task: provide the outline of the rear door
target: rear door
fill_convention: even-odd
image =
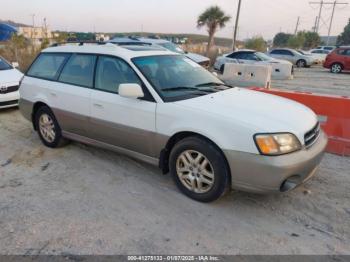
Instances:
[[[91,107],[91,117],[89,125],[89,134],[92,139],[129,150],[149,156],[156,157],[159,152],[155,152],[154,148],[155,126],[155,120],[156,104],[146,88],[143,88],[145,95],[144,99],[134,99],[122,97],[118,94],[119,85],[125,83],[136,83],[142,86],[144,85],[130,65],[123,60],[115,57],[107,56],[99,56],[97,63],[95,82],[95,89],[92,89],[90,109]]]
[[[287,50],[281,50],[281,58],[285,60],[289,61],[295,64],[296,62],[296,58],[295,56],[291,51]]]
[[[64,67],[58,79],[58,82],[54,85],[50,85],[48,92],[50,97],[55,115],[62,129],[67,132],[77,134],[83,136],[87,136],[87,129],[86,129],[90,112],[90,102],[91,88],[93,87],[94,71],[96,56],[87,54],[73,54]]]
[[[273,50],[272,50],[269,55],[277,59],[283,59],[281,52],[281,50],[277,49]]]

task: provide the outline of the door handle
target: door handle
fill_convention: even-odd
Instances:
[[[93,105],[98,108],[103,108],[103,105],[95,103]]]
[[[57,97],[57,94],[53,92],[50,92],[50,95],[54,97]]]

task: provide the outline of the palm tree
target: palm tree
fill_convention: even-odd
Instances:
[[[225,27],[226,23],[232,18],[230,16],[225,14],[223,10],[218,6],[212,6],[208,8],[198,17],[197,23],[197,27],[199,28],[203,28],[201,27],[206,26],[209,34],[209,37],[207,49],[207,54],[209,57],[209,53],[211,48],[214,44],[214,36],[218,29],[221,28]]]

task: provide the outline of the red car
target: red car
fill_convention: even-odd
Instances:
[[[342,47],[336,49],[327,56],[325,61],[323,65],[324,67],[329,69],[333,73],[341,73],[344,69],[345,71],[350,70],[350,47]]]

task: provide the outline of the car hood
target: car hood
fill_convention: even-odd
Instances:
[[[17,84],[18,84],[21,79],[23,75],[21,72],[16,69],[10,69],[8,70],[0,70],[0,85]]]
[[[185,55],[189,58],[197,63],[200,63],[205,62],[210,60],[210,59],[204,56],[198,54],[192,53],[186,53]]]
[[[184,100],[176,102],[179,106],[187,107],[202,112],[202,114],[212,114],[226,122],[231,123],[235,125],[240,124],[254,130],[256,133],[263,132],[271,133],[280,132],[290,132],[296,135],[303,141],[304,134],[315,126],[317,122],[317,117],[313,111],[307,107],[294,101],[277,96],[251,90],[235,88],[192,99]]]

